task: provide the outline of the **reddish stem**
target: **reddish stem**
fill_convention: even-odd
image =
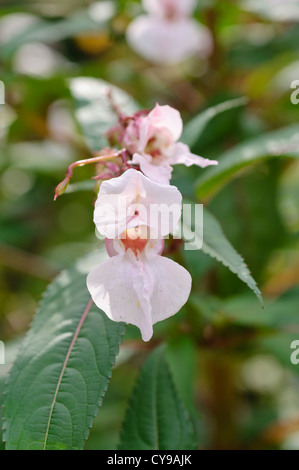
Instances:
[[[123,113],[120,110],[114,100],[112,95],[112,91],[111,88],[108,88],[107,91],[107,96],[111,107],[115,113],[118,117],[119,121],[121,122],[125,120],[127,116]]]
[[[57,197],[63,194],[69,183],[69,182],[73,175],[73,170],[74,168],[83,166],[87,164],[94,164],[98,163],[119,157],[123,155],[124,149],[123,149],[112,155],[110,155],[93,157],[93,158],[82,160],[77,161],[73,163],[69,166],[65,176],[64,180],[57,185],[55,189],[54,201],[56,201]]]

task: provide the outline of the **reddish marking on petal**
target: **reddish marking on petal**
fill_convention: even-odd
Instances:
[[[126,251],[130,249],[134,252],[134,254],[140,253],[144,250],[147,243],[147,240],[141,239],[139,238],[135,240],[133,240],[129,238],[125,239],[123,239],[122,242],[124,244],[125,248]]]
[[[147,227],[140,226],[135,228],[129,229],[121,236],[121,240],[124,246],[126,251],[130,249],[134,252],[136,256],[138,252],[141,253],[143,252],[148,242],[148,231]]]

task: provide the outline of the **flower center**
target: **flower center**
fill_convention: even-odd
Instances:
[[[145,152],[153,157],[159,157],[163,155],[171,143],[171,136],[168,131],[164,129],[162,130],[158,129],[155,133],[148,141],[145,150]]]
[[[141,253],[143,252],[147,244],[149,239],[148,228],[145,226],[139,226],[137,227],[128,229],[120,235],[121,240],[124,246],[126,251],[131,249],[136,256],[138,252]]]

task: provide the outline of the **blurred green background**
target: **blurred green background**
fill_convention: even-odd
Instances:
[[[96,244],[92,216],[95,194],[90,190],[71,192],[53,202],[54,188],[62,179],[70,162],[90,156],[76,123],[67,83],[69,77],[88,76],[104,79],[126,90],[145,108],[166,103],[180,110],[185,120],[214,104],[239,96],[249,97],[248,105],[231,110],[213,120],[192,150],[205,157],[216,158],[225,150],[258,134],[297,122],[299,110],[290,100],[292,80],[299,80],[299,15],[285,15],[284,22],[274,18],[271,10],[250,8],[255,2],[200,0],[194,16],[211,30],[214,42],[214,52],[205,62],[191,59],[177,66],[159,66],[148,63],[131,50],[125,41],[125,31],[131,20],[143,10],[139,1],[47,1],[2,2],[0,12],[0,78],[5,86],[5,104],[0,105],[0,339],[6,343],[7,367],[0,366],[2,376],[12,361],[20,341],[28,328],[44,289],[57,273]],[[273,159],[247,168],[208,202],[208,207],[219,219],[228,238],[245,259],[265,297],[265,310],[261,310],[255,298],[233,274],[200,252],[183,252],[182,256],[193,277],[194,291],[190,301],[177,316],[156,326],[154,340],[148,344],[142,344],[134,328],[128,330],[104,404],[86,445],[88,449],[115,449],[127,402],[138,371],[150,349],[161,340],[167,339],[167,353],[179,392],[193,416],[203,448],[281,448],[299,448],[299,366],[291,363],[291,341],[299,338],[299,163],[289,159]],[[173,181],[186,196],[190,196],[190,182],[194,182],[203,169],[176,168]],[[92,168],[77,169],[73,181],[83,181],[92,176]],[[289,2],[280,2],[287,12]]]

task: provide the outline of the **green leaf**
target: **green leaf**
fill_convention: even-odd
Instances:
[[[250,261],[250,268],[255,278],[258,283],[265,280],[265,269],[273,252],[281,248],[288,238],[281,216],[281,202],[275,205],[274,201],[280,201],[280,187],[281,173],[285,165],[282,159],[271,159],[261,164],[261,168],[235,180],[230,184],[222,188],[221,192],[215,196],[209,205],[209,209],[223,225],[227,237],[243,256],[245,260]],[[231,275],[223,270],[218,270],[217,282],[222,294],[229,295],[235,294],[238,287]],[[293,162],[289,169],[295,166]]]
[[[8,372],[11,366],[17,355],[20,345],[22,337],[15,340],[10,340],[9,342],[5,342],[5,355],[4,359],[6,364],[0,364],[0,450],[5,450],[5,445],[3,441],[3,428],[2,430],[3,422],[3,418],[4,406],[6,390],[6,383],[8,376]]]
[[[130,401],[129,407],[126,414],[121,435],[119,447],[120,450],[187,450],[195,448],[195,435],[191,421],[174,387],[172,378],[164,356],[164,348],[159,347],[150,355],[142,368]]]
[[[26,30],[17,35],[15,35],[4,43],[1,48],[1,57],[4,59],[9,59],[15,52],[18,48],[24,44],[34,42],[40,42],[55,43],[76,35],[84,33],[98,32],[105,27],[114,14],[114,5],[106,1],[101,6],[101,13],[99,10],[94,14],[87,10],[78,11],[71,15],[67,18],[56,21],[46,21],[37,19],[35,23],[31,24]]]
[[[138,105],[128,94],[116,87],[102,80],[86,77],[81,77],[70,80],[70,87],[72,95],[75,101],[76,111],[76,117],[81,127],[87,144],[92,151],[96,152],[107,146],[106,132],[112,127],[117,124],[118,117],[113,108],[109,99],[109,92],[111,92],[111,96],[114,103],[123,114],[130,115],[134,114],[138,109]]]
[[[299,158],[299,125],[292,125],[281,129],[267,133],[240,144],[229,150],[219,157],[219,165],[206,169],[196,182],[197,194],[198,198],[206,198],[211,196],[235,175],[236,173],[254,163],[273,157],[287,156]]]
[[[194,387],[196,376],[196,345],[192,339],[186,336],[177,338],[173,338],[167,346],[166,352],[166,356],[175,385],[183,402],[187,409],[193,416],[196,411],[194,404]]]
[[[5,384],[5,377],[1,376],[0,377],[0,450],[4,450],[5,447],[3,442],[2,427],[3,409],[4,394]]]
[[[199,230],[195,231],[192,227],[192,210],[190,213],[186,212],[184,213],[182,230],[183,236],[186,240],[192,240],[188,242],[188,250],[197,249],[201,246],[202,251],[218,261],[228,268],[235,274],[254,292],[262,305],[263,302],[262,297],[257,285],[243,259],[236,251],[225,236],[219,223],[215,217],[205,208],[203,212],[203,234],[199,233]]]
[[[191,303],[209,323],[216,324],[218,323],[240,325],[246,327],[254,327],[262,329],[283,330],[291,330],[298,322],[298,314],[299,292],[296,291],[278,299],[265,299],[263,311],[260,309],[254,298],[245,294],[238,295],[224,300],[220,300],[213,297],[194,294],[190,297]]]
[[[69,193],[73,193],[87,191],[94,191],[96,183],[94,180],[90,181],[91,180],[85,180],[87,181],[82,181],[75,183],[69,184],[66,189],[65,192],[65,194]]]
[[[64,171],[66,166],[67,166],[73,161],[75,156],[68,146],[49,140],[43,140],[45,141],[31,142],[27,142],[17,143],[6,146],[5,150],[0,149],[0,158],[9,166],[24,170],[33,171],[39,174],[58,173],[56,172]]]
[[[92,267],[103,260],[105,255],[99,251],[77,262],[75,266],[63,272],[48,288],[29,332],[9,376],[5,414],[4,437],[7,449],[34,450],[82,449],[106,391],[124,330],[124,324],[112,322],[104,313],[92,305],[86,285],[86,275]]]
[[[185,143],[192,147],[193,147],[200,138],[207,126],[216,116],[232,109],[240,107],[245,105],[248,103],[248,99],[245,97],[238,98],[226,101],[211,107],[202,112],[189,121],[184,127],[183,133],[181,139]]]
[[[292,328],[298,321],[298,306],[299,296],[297,292],[297,295],[283,297],[274,301],[266,299],[264,311],[259,311],[250,299],[245,296],[238,296],[227,301],[223,306],[223,312],[233,323],[249,326],[264,326],[277,329]]]

